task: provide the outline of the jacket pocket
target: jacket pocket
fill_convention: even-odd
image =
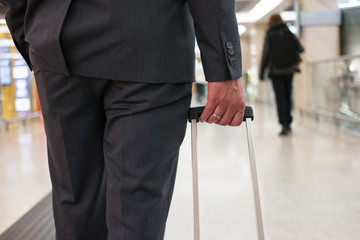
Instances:
[[[25,20],[25,40],[30,44],[30,50],[29,48],[31,62],[34,68],[60,73],[65,75],[69,75],[68,71],[61,47],[59,38],[63,23],[72,0],[50,1],[41,1],[40,4],[38,0],[29,0]]]

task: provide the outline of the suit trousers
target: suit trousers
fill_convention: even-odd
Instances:
[[[291,114],[292,106],[292,88],[293,74],[287,74],[289,75],[285,75],[271,76],[272,83],[275,94],[279,123],[282,125],[290,125],[293,119]]]
[[[47,138],[49,167],[52,184],[53,206],[57,240],[162,240],[164,236],[165,226],[172,195],[176,173],[179,149],[185,135],[187,114],[191,99],[191,83],[165,84],[132,83],[110,80],[69,76],[43,71],[34,71],[41,104]]]

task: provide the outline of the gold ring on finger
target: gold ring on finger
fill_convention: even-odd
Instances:
[[[213,112],[213,116],[218,120],[222,119],[221,118],[221,117],[217,115],[214,113]]]

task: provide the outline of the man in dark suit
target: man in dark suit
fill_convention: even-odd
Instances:
[[[48,143],[49,166],[53,189],[53,205],[57,239],[62,240],[83,239],[159,240],[163,237],[174,184],[179,149],[185,133],[187,110],[190,104],[192,83],[194,79],[194,37],[196,33],[208,86],[208,101],[200,121],[224,125],[237,126],[241,124],[245,103],[240,81],[241,73],[241,52],[234,9],[234,0],[64,0],[0,0],[6,8],[6,20],[17,48],[34,72],[42,108]]]

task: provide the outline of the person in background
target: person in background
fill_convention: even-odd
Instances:
[[[41,104],[47,138],[49,166],[52,185],[53,208],[57,240],[163,240],[176,174],[179,149],[184,137],[194,78],[195,48],[195,31],[201,52],[204,69],[208,83],[208,100],[200,121],[222,125],[239,126],[242,122],[245,106],[244,96],[241,84],[241,49],[233,0],[149,0],[145,1],[117,0],[0,0],[6,9],[6,20],[16,46],[34,73]]]
[[[267,67],[269,78],[271,79],[275,95],[279,123],[283,126],[279,135],[284,136],[291,132],[291,125],[293,118],[291,113],[292,107],[292,92],[293,74],[300,71],[298,65],[301,60],[299,54],[304,51],[304,49],[294,34],[289,29],[279,14],[275,14],[270,17],[269,24],[269,28],[266,33],[263,48],[259,76],[260,80],[265,80],[265,70]]]

